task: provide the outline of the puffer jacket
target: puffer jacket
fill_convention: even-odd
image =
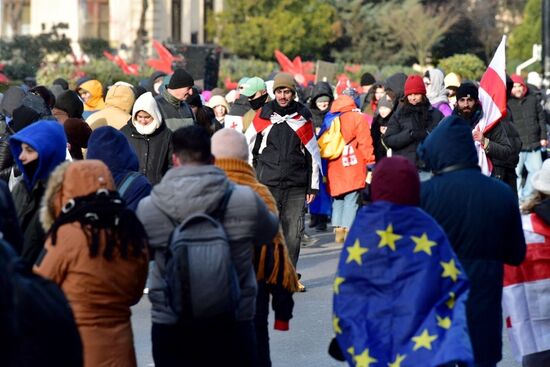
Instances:
[[[512,96],[508,101],[508,107],[510,108],[513,118],[513,122],[523,144],[522,151],[531,151],[540,148],[540,140],[547,139],[547,132],[544,111],[536,95],[529,92],[527,87],[521,78],[513,78],[514,82],[518,82],[524,85],[524,96],[518,99]]]
[[[419,168],[422,168],[422,164],[417,158],[416,150],[418,146],[435,128],[443,117],[442,113],[428,104],[424,104],[413,106],[405,104],[398,108],[389,120],[386,132],[383,137],[383,141],[387,147],[393,149],[393,154],[404,156]],[[422,117],[425,112],[426,119],[424,122]]]
[[[125,85],[117,85],[115,84],[108,90],[105,101],[105,108],[89,116],[86,121],[93,130],[101,126],[111,126],[117,129],[120,129],[125,126],[127,122],[131,117],[130,113],[135,100],[133,89]]]
[[[175,227],[174,222],[180,223],[193,213],[210,213],[217,208],[230,182],[223,170],[211,165],[175,167],[168,171],[159,184],[154,187],[151,195],[140,202],[137,213],[148,234],[150,247],[154,252],[154,258],[156,265],[153,270],[148,294],[152,305],[152,322],[160,324],[175,324],[178,319],[169,306],[166,297],[166,284],[163,278],[165,270],[167,242],[171,233]],[[278,220],[275,214],[271,213],[259,197],[248,187],[236,185],[229,200],[223,222],[230,243],[232,260],[238,275],[241,294],[237,314],[237,321],[252,320],[255,314],[256,278],[252,261],[254,248],[270,241],[278,231]]]

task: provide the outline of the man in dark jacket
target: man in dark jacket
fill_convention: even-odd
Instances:
[[[189,105],[184,101],[193,93],[192,89],[194,82],[193,77],[183,69],[176,69],[170,78],[167,86],[155,98],[163,120],[167,127],[172,131],[174,131],[179,128],[195,124],[195,117]]]
[[[517,163],[519,150],[521,146],[517,138],[517,133],[511,124],[508,116],[492,128],[490,131],[483,133],[475,129],[483,115],[483,111],[478,96],[478,87],[471,83],[462,83],[456,91],[457,104],[452,114],[458,116],[467,122],[473,131],[473,139],[479,142],[485,151],[487,156],[491,161],[493,165],[492,176],[497,178],[509,184],[515,179],[515,173],[513,176],[509,168]]]
[[[470,292],[466,307],[468,327],[474,351],[476,366],[495,366],[502,357],[502,310],[501,305],[503,281],[503,264],[518,265],[523,261],[526,249],[519,210],[515,196],[508,186],[499,181],[481,174],[478,164],[477,154],[472,137],[471,127],[463,120],[455,116],[444,119],[418,149],[419,156],[425,163],[427,168],[434,172],[434,177],[421,185],[421,207],[429,213],[444,229],[453,247],[471,282]]]
[[[294,266],[296,267],[300,250],[300,245],[304,230],[304,217],[306,205],[312,202],[319,189],[319,175],[320,157],[311,119],[311,112],[302,104],[295,101],[296,89],[293,76],[287,73],[280,73],[275,76],[273,87],[275,100],[264,105],[256,114],[253,123],[256,132],[253,153],[253,161],[256,169],[258,180],[269,188],[277,203],[287,246]]]
[[[533,173],[539,170],[542,166],[541,147],[547,147],[547,138],[546,123],[543,109],[538,98],[534,94],[530,93],[528,88],[522,77],[514,74],[511,78],[513,82],[512,95],[508,102],[508,106],[510,109],[514,120],[514,124],[520,136],[523,145],[519,157],[519,162],[516,167],[518,196],[521,202],[533,194],[531,179]],[[521,185],[522,181],[522,174],[524,167],[528,173],[524,186]]]
[[[97,159],[103,161],[109,168],[114,178],[115,184],[126,204],[128,208],[135,211],[140,200],[150,194],[152,187],[145,175],[139,173],[139,163],[136,155],[130,146],[126,137],[120,132],[114,128],[109,126],[103,126],[93,131],[89,139],[88,144],[87,159]]]

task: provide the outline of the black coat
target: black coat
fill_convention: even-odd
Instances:
[[[45,190],[45,181],[38,180],[31,191],[28,190],[24,180],[22,180],[13,187],[12,195],[15,206],[20,227],[22,231],[24,240],[21,252],[21,257],[33,265],[39,256],[44,246],[46,236],[39,220],[39,214],[41,203]]]
[[[381,127],[387,127],[389,121],[391,117],[391,114],[386,117],[387,118],[382,118],[379,114],[375,114],[371,127],[371,134],[372,138],[375,157],[376,162],[379,162],[383,158],[387,156],[387,148],[382,140],[383,135],[380,130]]]
[[[446,119],[425,141],[419,149],[419,155],[426,163],[428,169],[435,171],[447,170],[422,183],[421,190],[421,207],[433,217],[444,229],[452,246],[465,270],[471,283],[469,296],[466,306],[468,326],[476,363],[481,364],[497,363],[501,359],[502,341],[502,310],[501,305],[503,281],[503,264],[518,265],[523,261],[526,249],[517,199],[509,187],[496,179],[484,176],[477,167],[477,155],[471,135],[471,128],[459,118],[452,116]]]
[[[311,99],[309,104],[309,108],[312,114],[312,121],[315,128],[320,128],[323,123],[325,115],[329,112],[331,105],[334,100],[332,89],[328,83],[324,82],[318,82],[313,88],[311,95]],[[324,111],[321,111],[317,108],[316,103],[317,98],[321,96],[329,96],[330,100],[328,109]]]
[[[0,180],[5,180],[3,181],[8,182],[12,168],[15,164],[12,154],[9,147],[9,136],[13,135],[13,131],[8,125],[3,118],[0,122]]]
[[[511,97],[508,101],[508,107],[510,108],[513,118],[513,123],[520,136],[523,145],[522,150],[531,151],[540,148],[540,139],[547,139],[546,123],[543,109],[536,95],[529,93],[520,99]]]
[[[6,184],[0,180],[0,237],[10,244],[17,254],[21,254],[23,243],[23,238],[20,229],[15,208],[11,195]]]
[[[145,175],[153,186],[161,181],[162,177],[171,166],[172,152],[172,144],[171,142],[172,132],[163,122],[158,129],[150,135],[143,135],[139,133],[130,120],[120,131],[124,134],[133,148],[138,158],[139,164],[139,172]]]
[[[428,104],[423,104],[415,106],[404,104],[398,108],[396,112],[391,117],[388,123],[388,127],[384,136],[383,141],[387,147],[392,149],[394,155],[399,155],[404,156],[419,168],[422,168],[416,153],[418,145],[433,131],[443,117],[442,113]]]

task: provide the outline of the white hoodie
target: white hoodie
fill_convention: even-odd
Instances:
[[[146,92],[139,97],[135,102],[132,111],[132,123],[138,132],[143,135],[150,135],[159,128],[162,122],[162,117],[156,102],[151,92]],[[136,119],[136,116],[139,111],[145,111],[153,117],[153,121],[149,124],[145,126],[138,123]]]

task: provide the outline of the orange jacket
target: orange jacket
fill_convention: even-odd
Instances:
[[[328,161],[328,186],[330,195],[334,197],[357,190],[364,188],[367,174],[367,165],[375,162],[373,151],[373,147],[369,124],[364,120],[363,116],[359,111],[352,98],[346,95],[341,95],[332,103],[331,112],[340,112],[341,132],[346,143],[346,147],[343,154],[339,158]]]

